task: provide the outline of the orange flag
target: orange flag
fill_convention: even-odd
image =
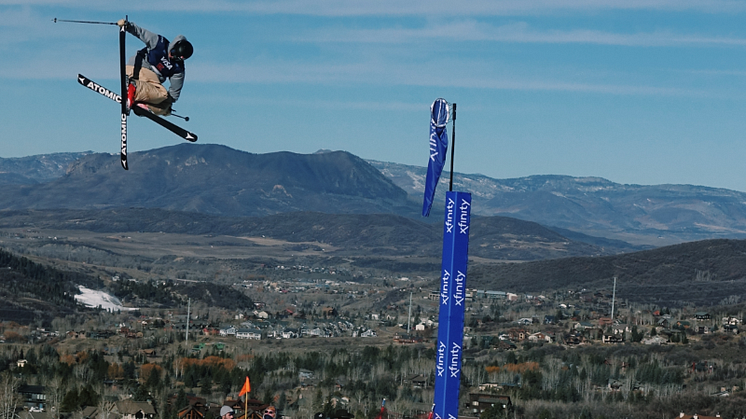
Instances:
[[[249,378],[247,375],[246,380],[239,394],[239,398],[240,397],[245,394],[250,393],[251,389]]]

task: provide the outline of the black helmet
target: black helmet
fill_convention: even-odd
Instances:
[[[192,56],[193,52],[193,47],[191,43],[185,39],[181,39],[174,43],[173,47],[171,49],[171,56],[177,58],[182,59],[187,59]]]

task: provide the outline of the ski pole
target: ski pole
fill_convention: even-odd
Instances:
[[[183,119],[188,122],[190,118],[187,116],[183,116],[176,114],[172,112],[170,115],[175,117]]]
[[[61,22],[73,23],[90,24],[112,25],[117,25],[117,23],[115,22],[108,22],[92,21],[72,20],[60,19],[54,18],[53,21],[54,23]]]

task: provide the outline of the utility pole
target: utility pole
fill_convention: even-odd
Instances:
[[[617,276],[613,277],[614,281],[613,286],[612,303],[611,310],[611,318],[612,324],[613,326],[614,317],[615,297],[615,293],[617,277],[615,277]]]
[[[409,336],[410,332],[411,312],[412,306],[412,293],[410,290],[410,296],[409,307],[408,318],[407,333]]]
[[[188,302],[188,307],[186,329],[185,339],[188,347],[188,338],[190,318],[190,304],[191,300],[189,297]]]

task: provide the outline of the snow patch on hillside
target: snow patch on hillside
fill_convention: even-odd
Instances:
[[[106,310],[115,311],[119,310],[124,311],[137,310],[137,308],[132,308],[124,307],[118,298],[103,291],[90,289],[83,286],[78,286],[82,294],[74,296],[75,300],[85,305],[86,306],[95,308],[100,307]]]

